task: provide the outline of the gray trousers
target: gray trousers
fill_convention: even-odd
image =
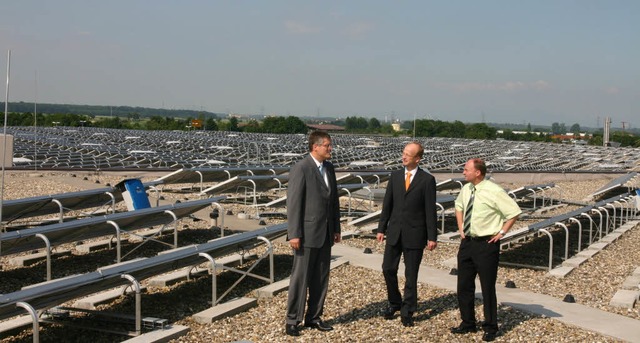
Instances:
[[[328,289],[331,253],[331,243],[328,238],[324,245],[320,248],[312,248],[302,247],[298,250],[293,250],[294,256],[292,270],[288,292],[286,323],[296,325],[302,322],[304,318],[305,323],[314,323],[319,321],[323,312],[323,308]],[[305,302],[307,307],[307,311],[305,316]]]

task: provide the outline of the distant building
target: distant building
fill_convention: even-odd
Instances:
[[[345,128],[341,126],[330,124],[307,124],[307,127],[312,130],[316,130],[330,132],[338,132],[345,131]]]
[[[513,134],[522,135],[530,133],[530,134],[534,134],[540,136],[541,134],[545,134],[544,132],[530,131],[520,131],[514,130],[516,131],[511,131]],[[504,134],[504,130],[497,130],[496,133],[499,134]]]
[[[401,130],[400,123],[392,123],[391,125],[393,130],[397,132],[399,132]]]
[[[587,143],[586,141],[590,139],[591,139],[591,135],[584,133],[576,134],[578,135],[571,133],[566,133],[564,134],[565,135],[561,134],[552,135],[551,138],[554,139],[562,141],[564,143],[569,143],[583,145]]]

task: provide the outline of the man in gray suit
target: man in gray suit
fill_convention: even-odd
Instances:
[[[397,311],[401,311],[401,321],[404,327],[414,326],[413,315],[417,308],[417,279],[420,265],[425,247],[430,251],[436,248],[437,244],[436,184],[433,176],[418,167],[419,162],[423,156],[424,150],[421,144],[413,142],[406,145],[403,151],[402,160],[404,168],[393,172],[388,182],[377,232],[377,241],[382,242],[386,239],[382,268],[386,284],[389,304],[384,313],[384,319],[393,319]],[[405,276],[404,296],[401,296],[398,285],[398,269],[401,256],[404,256]]]
[[[311,133],[308,140],[310,154],[290,169],[287,193],[287,205],[288,227],[287,238],[293,250],[293,264],[289,287],[285,330],[287,335],[300,336],[299,324],[304,320],[304,326],[330,332],[333,328],[322,321],[321,317],[328,288],[331,246],[340,240],[339,206],[334,166],[327,160],[331,157],[332,143],[330,136],[326,132],[316,131]],[[307,310],[305,315],[305,302]]]

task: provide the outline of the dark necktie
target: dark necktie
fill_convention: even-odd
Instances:
[[[465,237],[469,237],[470,235],[470,229],[472,212],[475,195],[475,189],[474,185],[471,185],[471,195],[465,211],[464,222],[463,229]]]

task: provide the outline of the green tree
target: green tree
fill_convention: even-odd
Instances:
[[[477,123],[471,124],[466,128],[465,138],[478,139],[495,139],[497,135],[496,129],[488,126],[484,123]],[[513,136],[518,136],[517,134]]]
[[[245,132],[254,132],[252,133],[258,132],[262,132],[260,125],[260,123],[256,120],[255,119],[251,119],[244,125],[243,130]]]
[[[211,131],[215,131],[218,130],[218,126],[217,122],[214,117],[208,117],[205,122],[205,130]]]
[[[564,134],[568,132],[564,123],[560,123],[554,122],[552,125],[551,130],[553,134]]]
[[[262,131],[268,133],[286,133],[286,125],[284,117],[275,116],[271,116],[264,119],[262,123]]]
[[[603,144],[603,136],[594,134],[588,142],[589,145],[600,146],[604,145]]]
[[[503,138],[506,140],[518,140],[517,135],[513,133],[514,132],[510,129],[504,129],[501,135],[501,138]]]
[[[345,128],[347,131],[358,132],[362,131],[367,129],[368,125],[369,125],[366,119],[362,117],[347,117],[345,123]]]
[[[218,122],[217,126],[219,131],[230,131],[229,128],[229,121],[226,121],[222,120]]]
[[[567,131],[565,124],[566,123],[560,123],[559,130],[561,131],[558,133],[562,134],[565,134]]]
[[[307,125],[299,118],[295,116],[289,116],[285,118],[286,133],[305,133],[309,130],[308,129]]]
[[[450,126],[449,133],[451,134],[447,137],[461,138],[464,138],[466,135],[466,125],[460,121],[456,120]]]
[[[110,128],[119,129],[128,128],[125,124],[120,118],[116,116],[117,117],[108,117],[99,119],[93,124],[97,127]]]
[[[164,130],[165,121],[163,117],[159,116],[153,116],[149,118],[149,119],[146,123],[146,128],[149,130]]]
[[[140,119],[140,114],[137,112],[131,112],[127,114],[127,118],[132,120],[137,121]]]
[[[240,131],[238,124],[238,118],[234,117],[231,117],[229,120],[228,131],[233,131],[237,132]]]
[[[385,134],[394,134],[396,133],[393,129],[392,125],[388,124],[383,124],[382,126],[381,124],[380,130],[379,128],[380,133]]]
[[[638,141],[638,137],[628,133],[616,131],[611,134],[611,141],[618,142],[619,142],[621,146],[626,147],[637,147],[639,143]]]
[[[377,131],[380,129],[381,125],[378,119],[374,117],[371,117],[368,123],[368,129],[371,131]]]
[[[571,126],[570,131],[571,132],[575,134],[579,134],[581,130],[580,125],[577,123],[575,123]]]

